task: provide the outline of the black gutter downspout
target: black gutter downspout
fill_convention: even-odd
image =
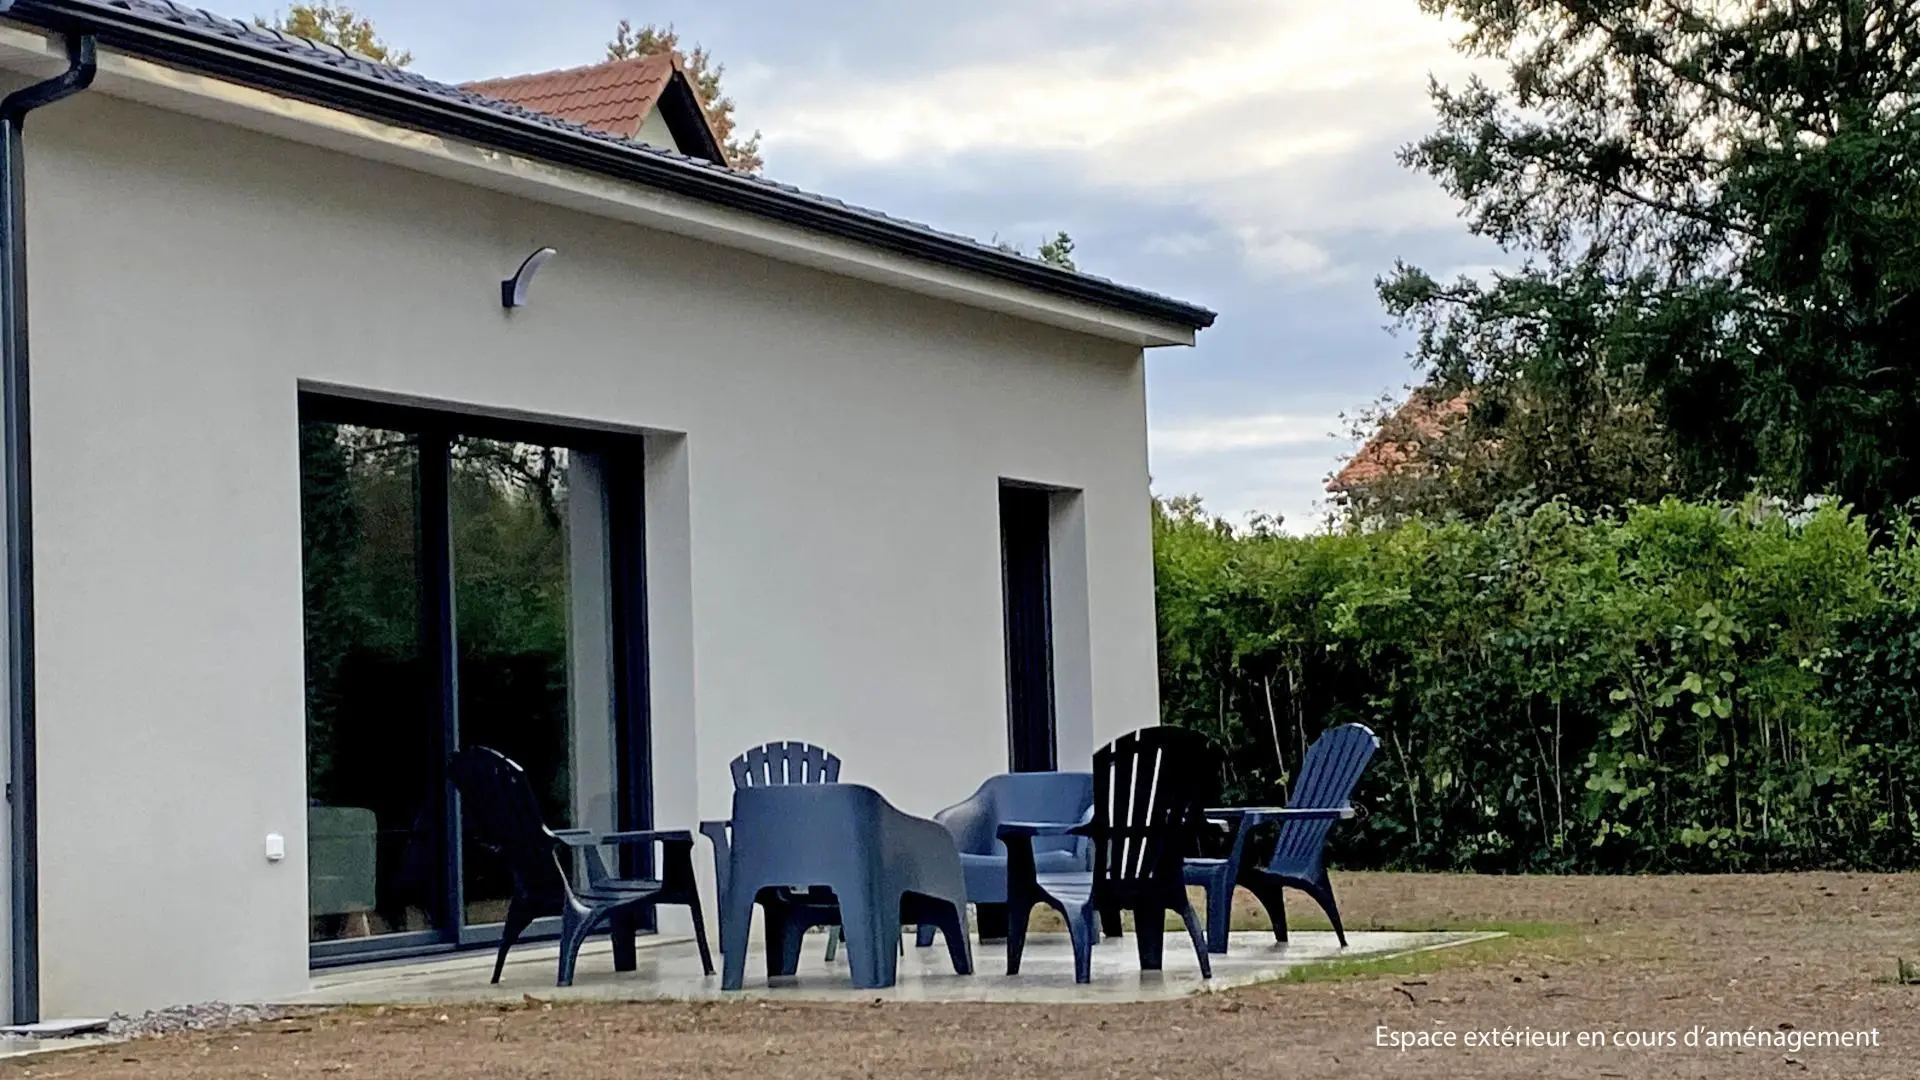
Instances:
[[[0,102],[0,261],[0,414],[4,420],[4,435],[0,437],[4,494],[6,624],[9,714],[9,776],[6,789],[11,830],[10,937],[12,1021],[17,1024],[39,1021],[38,857],[32,499],[25,179],[23,133],[28,113],[86,90],[96,74],[96,44],[92,35],[67,37],[69,69],[61,75],[15,92]]]

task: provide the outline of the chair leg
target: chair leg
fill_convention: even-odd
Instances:
[[[1074,956],[1076,984],[1085,984],[1091,982],[1091,962],[1092,950],[1098,934],[1096,912],[1090,907],[1073,911],[1061,910],[1066,919]]]
[[[1198,924],[1197,914],[1190,903],[1181,908],[1181,915],[1196,953],[1203,979],[1211,979],[1209,947]]]
[[[977,927],[980,939],[984,942],[1006,939],[1008,922],[1007,905],[1003,903],[984,903],[976,905]]]
[[[973,967],[969,937],[967,930],[964,904],[955,904],[949,914],[944,914],[938,926],[946,941],[950,958],[958,975],[973,975]]]
[[[691,921],[705,975],[710,977],[715,973],[704,923],[703,908],[696,895],[689,902]]]
[[[598,917],[576,909],[569,904],[563,912],[563,922],[560,942],[559,967],[556,985],[560,987],[568,987],[573,984],[578,954],[595,925],[600,921]]]
[[[1262,905],[1268,915],[1276,941],[1283,944],[1288,941],[1287,919],[1284,898],[1284,887],[1274,880],[1255,878],[1243,883]]]
[[[899,897],[893,898],[890,909],[874,910],[862,899],[849,900],[843,896],[841,903],[842,928],[846,940],[852,985],[859,989],[876,989],[894,986],[897,979],[898,950],[901,937],[900,928]]]
[[[766,953],[769,977],[784,977],[796,974],[805,939],[806,920],[797,906],[777,901],[770,901],[763,906],[767,934]]]
[[[1305,890],[1316,902],[1327,916],[1336,934],[1340,947],[1347,948],[1347,941],[1335,897],[1330,882],[1323,882],[1318,890]]]
[[[1121,909],[1114,907],[1100,911],[1100,928],[1104,937],[1117,939],[1124,935]]]
[[[1163,964],[1163,951],[1165,910],[1157,907],[1134,908],[1135,929],[1140,966],[1142,971],[1161,971]]]
[[[916,948],[930,948],[934,943],[934,939],[938,929],[933,923],[924,923],[917,924],[916,933]]]
[[[825,960],[830,963],[836,959],[843,934],[843,927],[838,925],[828,927],[828,935],[825,956]]]
[[[1232,911],[1235,886],[1231,878],[1223,872],[1205,885],[1207,910],[1206,921],[1207,949],[1214,953],[1224,954],[1229,951]]]
[[[722,989],[738,991],[743,985],[752,918],[755,901],[751,888],[737,888],[724,891],[720,913],[720,944],[722,955]],[[765,917],[769,933],[775,933],[772,917]]]
[[[491,982],[495,984],[500,982],[505,960],[510,949],[533,920],[533,909],[530,903],[516,896],[510,902]]]
[[[614,971],[619,972],[631,972],[637,969],[636,930],[636,919],[630,909],[620,909],[609,916],[610,936],[614,961]]]
[[[1006,907],[1008,917],[1006,943],[1007,953],[1007,974],[1010,976],[1019,974],[1020,967],[1031,914],[1031,903],[1011,902]]]

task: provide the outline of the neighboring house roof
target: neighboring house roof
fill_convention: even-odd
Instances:
[[[658,106],[679,151],[723,166],[729,164],[678,54],[662,53],[564,70],[463,83],[464,90],[627,139],[640,139],[643,126]]]
[[[89,33],[103,46],[144,59],[377,120],[646,186],[728,209],[1007,282],[1044,293],[1193,329],[1210,327],[1217,316],[1205,307],[1058,267],[978,241],[634,141],[492,99],[326,45],[161,0],[11,0],[0,0],[0,14],[59,33]]]
[[[1362,489],[1383,478],[1420,465],[1419,447],[1421,443],[1439,438],[1466,416],[1470,407],[1470,397],[1464,393],[1442,399],[1425,388],[1414,391],[1407,401],[1394,412],[1326,485],[1328,492],[1343,493]]]

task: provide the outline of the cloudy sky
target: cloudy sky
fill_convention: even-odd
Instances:
[[[1399,168],[1393,152],[1429,128],[1428,77],[1458,82],[1468,69],[1449,47],[1455,30],[1420,12],[1416,0],[814,0],[350,0],[427,75],[451,82],[594,63],[620,17],[672,24],[723,62],[742,126],[763,131],[766,173],[783,181],[963,233],[1033,246],[1059,228],[1072,233],[1082,269],[1214,307],[1221,319],[1195,349],[1150,353],[1149,384],[1154,487],[1162,494],[1194,494],[1236,521],[1255,511],[1282,514],[1294,531],[1317,523],[1324,479],[1351,447],[1340,415],[1410,382],[1406,340],[1389,334],[1372,283],[1401,257],[1444,275],[1489,264],[1496,255],[1464,232],[1449,201],[1427,180]]]

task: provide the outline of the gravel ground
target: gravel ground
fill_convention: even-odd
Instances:
[[[148,1012],[138,1017],[117,1014],[108,1021],[107,1035],[123,1038],[146,1038],[190,1032],[210,1031],[255,1024],[279,1019],[282,1011],[271,1007],[217,1003],[204,1003],[199,1005],[181,1006]]]
[[[220,1077],[403,1080],[443,1077],[935,1078],[1307,1076],[1332,1080],[1437,1077],[1651,1080],[1780,1076],[1883,1080],[1920,1076],[1920,987],[1894,984],[1895,957],[1920,958],[1920,876],[1820,875],[1708,878],[1496,878],[1350,874],[1336,879],[1352,924],[1417,929],[1502,924],[1517,931],[1510,939],[1328,979],[1268,985],[1167,1003],[1129,1006],[840,1005],[769,1001],[551,1006],[531,999],[508,1007],[343,1010],[84,1050],[0,1066],[0,1079],[167,1080]],[[1852,1031],[1877,1033],[1877,1045],[1842,1047],[1804,1044]],[[1383,1031],[1428,1044],[1404,1051],[1380,1045]],[[1736,1034],[1735,1046],[1709,1046],[1723,1031]],[[1684,1044],[1697,1027],[1701,1045]]]

